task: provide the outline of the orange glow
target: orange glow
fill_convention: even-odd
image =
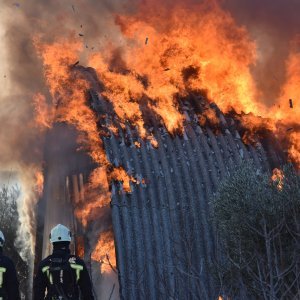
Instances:
[[[199,117],[199,122],[201,126],[206,126],[208,121],[211,125],[215,126],[218,126],[220,122],[220,120],[217,116],[215,110],[211,109],[213,108],[207,108]]]
[[[243,138],[245,142],[253,142],[257,131],[267,129],[280,139],[284,139],[287,144],[290,159],[299,164],[299,128],[285,134],[283,128],[288,129],[299,123],[300,73],[299,36],[292,42],[290,55],[286,63],[287,79],[281,88],[281,94],[273,108],[265,106],[260,98],[262,94],[257,89],[250,68],[257,63],[256,45],[245,28],[237,25],[231,15],[220,8],[216,1],[203,1],[199,3],[176,1],[171,7],[166,3],[155,0],[146,0],[138,3],[134,14],[115,16],[115,22],[121,31],[121,45],[108,39],[101,40],[107,51],[87,53],[88,65],[94,68],[104,88],[101,93],[112,105],[122,125],[128,122],[136,126],[142,138],[149,138],[153,146],[158,147],[157,142],[146,129],[141,106],[145,105],[161,118],[170,132],[182,130],[184,116],[178,111],[178,99],[183,98],[191,93],[203,93],[225,113],[233,109],[239,114],[243,113],[240,119],[247,132]],[[94,161],[102,165],[107,164],[94,114],[88,106],[84,94],[89,85],[73,66],[83,52],[83,44],[73,36],[50,44],[42,44],[36,37],[35,45],[44,62],[46,79],[53,99],[53,105],[58,110],[55,120],[67,122],[75,126],[82,134],[80,142],[85,145]],[[39,123],[47,127],[51,126],[48,118],[45,114],[45,99],[39,95],[36,107]],[[218,121],[213,110],[210,109],[198,117],[201,124],[209,120],[212,125],[217,125]],[[293,100],[294,108],[289,108],[289,98]],[[117,129],[111,125],[110,130],[116,135]],[[145,44],[145,36],[149,37]]]
[[[44,44],[35,38],[35,46],[44,63],[45,76],[52,98],[52,106],[56,111],[56,115],[52,122],[59,121],[68,123],[76,127],[80,134],[80,141],[87,149],[94,161],[102,165],[107,164],[106,156],[103,150],[101,140],[98,132],[96,118],[93,112],[88,106],[85,95],[89,85],[82,77],[79,73],[72,70],[73,63],[78,60],[78,56],[82,46],[79,42],[75,42],[73,38],[50,44]]]
[[[85,248],[84,247],[84,240],[83,236],[76,236],[76,239],[75,243],[76,247],[75,251],[76,255],[80,257],[82,259],[84,259]]]
[[[43,173],[40,171],[36,171],[35,174],[35,180],[36,184],[35,185],[35,189],[38,195],[38,196],[42,196],[43,193],[44,179]]]
[[[300,36],[292,42],[291,47],[292,48],[289,56],[286,62],[287,79],[281,91],[281,95],[278,103],[279,109],[276,108],[271,112],[275,114],[277,119],[287,119],[291,122],[299,123],[300,109],[300,51],[293,48],[299,48],[300,44]],[[292,102],[292,108],[290,105],[289,98]]]
[[[115,248],[114,243],[114,239],[113,234],[110,230],[106,232],[102,232],[100,236],[100,238],[95,249],[94,250],[92,254],[92,260],[100,262],[101,273],[109,273],[113,270],[116,270]]]
[[[272,177],[271,178],[273,182],[277,185],[278,190],[282,190],[283,188],[283,186],[284,174],[282,170],[275,168],[273,171]]]
[[[296,38],[291,47],[291,54],[286,63],[287,81],[282,87],[281,95],[272,109],[267,107],[261,98],[262,93],[257,88],[250,68],[257,63],[256,44],[251,39],[246,29],[237,25],[229,13],[222,10],[216,1],[204,1],[199,4],[174,0],[174,5],[155,0],[146,0],[139,3],[135,14],[116,16],[115,21],[122,31],[122,45],[113,45],[110,40],[107,44],[107,52],[92,54],[89,58],[89,65],[96,69],[98,76],[106,88],[102,94],[112,103],[119,118],[124,121],[128,120],[138,128],[142,137],[149,135],[145,130],[140,104],[148,100],[148,107],[161,117],[167,128],[171,132],[181,129],[184,117],[178,110],[178,97],[182,98],[192,93],[205,93],[210,101],[214,101],[225,114],[233,109],[240,115],[241,124],[248,130],[243,138],[246,143],[254,143],[258,132],[262,130],[272,132],[281,140],[285,141],[290,159],[299,165],[299,129],[294,131],[292,135],[285,133],[287,129],[299,123],[299,110],[298,99],[300,99],[300,54],[297,47],[300,38]],[[220,122],[211,108],[199,115],[200,125],[208,121],[215,127]],[[293,99],[294,109],[289,108],[289,99]],[[145,44],[145,36],[149,37]],[[154,148],[158,145],[154,142]]]
[[[129,193],[131,192],[130,182],[136,183],[137,184],[141,184],[145,183],[145,180],[143,179],[139,179],[129,175],[127,173],[122,167],[117,167],[119,168],[114,168],[111,173],[110,171],[109,177],[109,181],[113,181],[113,180],[122,182],[123,184],[123,186],[124,192]]]
[[[118,134],[119,129],[115,126],[112,124],[108,126],[108,128],[113,134],[117,136]]]
[[[125,192],[131,192],[130,181],[132,181],[133,177],[130,177],[123,168],[119,167],[120,168],[114,168],[112,172],[110,174],[110,180],[121,181],[123,184],[123,188]]]
[[[255,61],[256,55],[255,44],[251,41],[245,29],[237,26],[231,16],[225,12],[213,1],[205,1],[199,4],[191,4],[187,5],[177,0],[172,7],[165,6],[161,1],[148,1],[141,2],[137,15],[131,17],[121,16],[116,19],[124,34],[128,39],[134,38],[136,42],[124,52],[125,61],[130,68],[139,74],[146,74],[149,79],[150,85],[146,91],[147,95],[152,99],[158,99],[158,106],[156,110],[165,120],[173,116],[174,109],[172,103],[175,94],[186,95],[189,90],[206,90],[210,99],[218,99],[220,108],[226,110],[237,103],[239,111],[249,112],[258,108],[254,100],[255,90],[249,67]],[[145,47],[142,43],[146,32],[149,37],[149,44]],[[177,121],[183,120],[178,116]],[[160,11],[159,17],[156,11]]]
[[[298,166],[300,166],[300,132],[292,132],[289,136],[289,141],[290,139],[291,146],[288,151],[289,155]]]
[[[286,133],[290,146],[288,152],[290,158],[300,167],[300,132],[299,128],[300,112],[300,53],[299,49],[300,43],[300,35],[291,43],[292,47],[290,55],[286,63],[287,74],[287,78],[286,82],[282,88],[281,95],[278,104],[279,107],[277,109],[273,109],[272,114],[274,114],[277,119],[283,120],[283,122],[287,128],[293,128],[292,132]]]
[[[86,192],[85,198],[85,202],[80,205],[76,207],[76,211],[75,212],[77,217],[85,228],[89,221],[96,219],[100,209],[110,204],[110,197],[107,173],[106,168],[102,167],[97,168],[91,173],[88,184],[85,188]]]
[[[121,51],[120,66],[111,69],[108,62],[113,58],[114,52],[111,45],[107,46],[110,51],[110,57],[105,54],[93,54],[88,63],[96,69],[99,77],[106,87],[104,94],[113,103],[117,114],[122,119],[128,119],[138,126],[144,137],[143,124],[139,104],[145,97],[154,100],[154,104],[148,104],[163,120],[169,131],[174,131],[182,126],[183,116],[178,112],[176,99],[177,95],[186,96],[189,91],[206,90],[210,99],[218,99],[218,106],[225,111],[235,106],[239,112],[243,111],[247,112],[259,110],[259,105],[255,100],[256,92],[250,72],[250,66],[255,60],[255,44],[251,42],[245,29],[237,27],[230,15],[221,10],[218,6],[207,1],[203,4],[194,4],[189,7],[177,2],[171,9],[167,9],[161,1],[142,1],[136,15],[116,17],[116,23],[120,26],[126,46]],[[149,43],[145,45],[145,35],[149,37]],[[146,77],[146,83],[140,79]],[[159,16],[156,11],[160,11]]]
[[[151,145],[155,148],[158,148],[159,145],[155,137],[151,134],[152,135],[150,135],[146,138],[150,141]]]
[[[33,100],[35,112],[35,124],[42,130],[53,127],[52,126],[52,121],[54,117],[54,109],[49,107],[49,106],[46,102],[46,97],[39,93],[35,95]]]
[[[137,148],[140,148],[141,146],[140,142],[136,141],[134,143]]]

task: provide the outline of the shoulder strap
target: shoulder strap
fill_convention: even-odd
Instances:
[[[83,270],[83,266],[79,264],[74,263],[70,263],[70,267],[76,271],[76,282],[77,284],[80,278],[81,272]]]
[[[6,272],[6,268],[2,267],[0,267],[0,288],[2,288],[4,279],[4,273]]]
[[[48,265],[42,268],[42,272],[46,275],[50,284],[49,289],[49,294],[53,297],[58,296],[64,299],[73,299],[71,295],[77,294],[76,290],[80,277],[80,273],[83,269],[82,265],[76,263],[76,257],[71,256],[69,257],[59,258],[55,258],[51,257],[49,260]],[[66,277],[63,278],[70,278],[64,284],[60,284],[55,276],[61,271],[63,271]]]
[[[63,300],[73,300],[67,296],[64,291],[63,288],[57,285],[54,285],[55,288],[57,293],[61,298]]]

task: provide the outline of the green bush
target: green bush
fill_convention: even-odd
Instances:
[[[258,299],[292,299],[298,295],[300,290],[299,267],[300,212],[300,177],[291,165],[284,166],[283,171],[284,176],[282,182],[271,180],[271,174],[258,169],[251,162],[242,166],[222,183],[216,196],[212,199],[213,217],[217,235],[218,258],[216,259],[219,278],[224,292],[238,298],[244,297]],[[279,183],[282,183],[283,187],[279,189]]]

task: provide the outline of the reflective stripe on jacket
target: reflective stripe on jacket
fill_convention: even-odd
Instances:
[[[49,256],[40,263],[37,273],[34,279],[33,292],[33,300],[51,299],[51,295],[46,294],[46,291],[49,291],[51,288],[51,284],[53,284],[53,279],[50,270],[51,259],[59,258],[68,259],[71,269],[74,271],[76,283],[75,296],[71,299],[79,299],[79,290],[81,295],[81,299],[86,300],[92,300],[94,299],[92,290],[92,286],[90,278],[86,267],[84,262],[78,257],[71,255],[69,250],[54,250],[52,255]]]
[[[7,257],[2,254],[2,248],[0,251],[0,298],[12,300],[18,300],[20,299],[19,290],[19,284],[15,267],[11,259]]]

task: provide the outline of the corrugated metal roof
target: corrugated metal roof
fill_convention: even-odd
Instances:
[[[213,262],[215,247],[213,229],[209,217],[210,208],[208,200],[216,190],[221,180],[227,176],[233,168],[243,160],[252,158],[257,165],[268,169],[268,160],[262,146],[258,143],[256,148],[244,145],[234,126],[227,124],[227,119],[214,107],[220,120],[219,134],[214,133],[212,127],[200,127],[197,116],[193,113],[193,109],[186,102],[184,112],[187,118],[183,134],[171,136],[163,126],[155,127],[156,121],[154,123],[153,133],[158,143],[158,148],[153,147],[151,142],[140,138],[134,128],[128,126],[122,130],[115,116],[112,105],[97,96],[95,92],[91,91],[91,106],[99,115],[100,123],[104,122],[103,131],[108,130],[106,125],[111,123],[120,128],[118,137],[111,133],[106,137],[102,137],[108,158],[114,166],[123,166],[127,173],[139,179],[144,179],[141,184],[132,184],[132,193],[124,193],[121,182],[112,182],[112,190],[111,209],[119,275],[120,293],[122,299],[214,299],[218,294],[218,288],[213,278],[214,269]],[[44,221],[44,231],[46,236],[52,225],[70,217],[65,221],[71,228],[73,225],[73,213],[69,203],[69,187],[67,179],[72,175],[81,174],[91,163],[68,154],[74,150],[67,149],[66,154],[52,155],[52,147],[46,156],[53,168],[46,171],[45,201],[49,212]],[[69,208],[61,210],[62,214],[51,213],[58,204]],[[48,239],[43,240],[43,255],[48,251]],[[52,157],[61,157],[65,162],[53,161]],[[56,181],[51,182],[51,176],[58,177]],[[77,166],[80,161],[84,162]]]
[[[119,274],[120,292],[122,299],[215,299],[218,294],[218,287],[213,280],[213,259],[215,251],[213,228],[209,218],[209,198],[216,190],[221,180],[229,174],[230,170],[243,160],[253,159],[256,165],[268,168],[268,162],[262,146],[255,148],[244,145],[236,131],[229,130],[224,116],[220,115],[223,123],[222,133],[215,135],[210,128],[202,128],[195,121],[186,123],[183,136],[170,136],[163,127],[158,129],[154,135],[160,145],[157,149],[152,147],[151,143],[138,138],[136,134],[128,126],[125,131],[120,130],[118,137],[112,135],[104,139],[105,148],[110,161],[116,166],[122,165],[128,173],[136,177],[145,178],[145,184],[132,184],[132,193],[123,193],[121,183],[115,182],[112,186],[112,215],[115,238],[117,259]],[[135,147],[134,140],[140,142],[140,147]]]

